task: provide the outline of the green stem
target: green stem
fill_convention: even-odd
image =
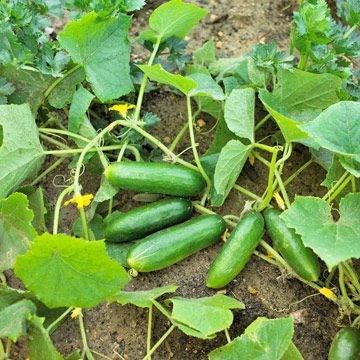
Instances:
[[[86,333],[83,319],[83,315],[82,312],[79,316],[79,323],[81,336],[83,344],[83,354],[86,354],[88,360],[95,360],[88,345]]]
[[[275,172],[275,176],[277,180],[279,188],[285,203],[288,209],[291,205],[291,204],[286,190],[283,182],[280,175],[279,176],[278,172]]]
[[[343,39],[347,39],[352,33],[353,31],[357,29],[358,25],[356,24],[354,25],[346,31],[346,32],[343,37]]]
[[[54,139],[53,139],[50,137],[43,134],[40,134],[40,138],[47,141],[48,142],[60,148],[64,149],[68,149],[68,146]]]
[[[175,328],[175,325],[172,325],[166,332],[159,340],[154,346],[147,354],[143,359],[144,360],[149,360],[151,356],[157,349],[166,339],[171,333]]]
[[[256,124],[254,129],[255,129],[256,132],[263,124],[267,122],[267,120],[271,118],[271,114],[268,114]]]
[[[360,294],[360,284],[359,279],[352,266],[351,261],[350,263],[346,262],[344,262],[343,265],[348,276],[351,281],[355,287],[358,293]]]
[[[5,352],[6,359],[9,359],[10,357],[11,346],[12,342],[11,339],[8,338],[7,340],[6,349],[6,354]]]
[[[272,153],[277,152],[282,150],[282,147],[278,146],[276,146],[272,147],[261,143],[254,143],[253,146],[254,148],[258,148],[266,151],[270,153]]]
[[[53,234],[57,234],[58,232],[59,219],[61,207],[63,201],[66,195],[70,193],[73,189],[73,186],[69,186],[62,191],[58,198],[56,203],[54,212],[53,229]]]
[[[134,117],[135,121],[138,121],[140,117],[140,113],[142,105],[143,98],[147,83],[147,81],[148,77],[144,74],[142,82],[139,90],[137,102]],[[148,62],[148,65],[151,66],[154,60],[160,45],[161,41],[161,37],[158,37],[153,49],[153,50]]]
[[[285,268],[284,267],[282,264],[277,261],[272,259],[267,256],[256,250],[255,249],[254,254],[263,260],[269,263],[270,264],[274,265],[280,268],[281,269]]]
[[[58,134],[65,135],[69,137],[74,138],[81,140],[85,142],[89,142],[91,140],[87,138],[75,133],[65,130],[49,128],[39,128],[39,130],[41,133],[54,134]]]
[[[325,281],[325,287],[330,288],[330,285],[333,278],[336,272],[337,268],[337,267],[334,266],[331,270]]]
[[[68,76],[82,66],[80,65],[76,65],[65,73],[62,78],[57,78],[47,89],[44,94],[44,98],[47,98],[57,85],[61,82]]]
[[[216,213],[209,209],[208,209],[200,204],[196,202],[192,202],[194,209],[201,214],[208,214],[213,215],[211,214],[216,214]],[[231,227],[235,227],[237,224],[227,218],[224,218],[225,222],[231,226]]]
[[[352,302],[348,296],[344,280],[344,270],[342,264],[340,264],[338,265],[339,273],[339,288],[340,286],[341,293],[343,297],[349,304]]]
[[[120,162],[121,161],[123,157],[127,147],[128,147],[130,140],[131,139],[127,139],[123,145],[119,153],[117,160],[117,162]]]
[[[188,128],[189,124],[190,123],[186,122],[181,129],[170,146],[169,149],[170,151],[174,151],[177,145],[185,133]]]
[[[84,208],[85,207],[81,206],[79,207],[79,211],[82,227],[82,231],[83,237],[85,240],[89,240],[89,232],[87,224],[87,221]],[[80,192],[78,196],[81,196]]]
[[[290,176],[283,182],[285,187],[290,183],[303,171],[310,165],[313,163],[313,159],[311,159],[303,165],[298,169]]]
[[[328,202],[329,203],[333,201],[343,190],[348,184],[351,180],[352,174],[345,179],[345,180],[337,189],[337,190],[333,192],[333,194],[329,197]]]
[[[127,121],[123,121],[119,120],[119,124],[120,124],[124,126],[132,128],[138,132],[158,147],[171,159],[176,162],[186,167],[194,170],[199,171],[199,169],[195,166],[185,161],[178,157],[156,138],[134,123],[131,123]]]
[[[39,182],[52,171],[56,169],[63,161],[64,163],[65,158],[61,158],[56,161],[39,175],[39,176],[30,183],[30,186],[34,186],[35,185]]]
[[[351,175],[351,182],[352,188],[352,192],[356,192],[356,180],[354,175]]]
[[[259,196],[244,188],[237,184],[236,183],[233,187],[233,188],[247,196],[257,201],[261,201],[262,200]]]
[[[226,338],[228,343],[231,343],[231,339],[229,334],[228,329],[225,328],[224,330]]]
[[[148,318],[148,322],[147,339],[147,354],[150,353],[151,349],[151,345],[152,329],[152,318],[153,306],[152,304],[149,308]],[[151,360],[151,356],[149,356],[149,360]]]
[[[2,339],[0,339],[0,360],[5,360],[6,358],[5,350],[3,344]]]
[[[337,181],[328,191],[322,198],[324,200],[326,200],[327,197],[331,197],[329,196],[341,185],[348,175],[348,173],[346,170],[344,173]]]
[[[262,203],[258,208],[258,212],[260,212],[265,209],[270,202],[272,198],[273,194],[273,185],[275,169],[277,155],[278,149],[275,148],[275,150],[272,154],[272,160],[271,158],[269,173],[267,190],[266,191],[266,195]]]
[[[54,332],[59,325],[67,316],[74,308],[72,307],[70,307],[63,313],[47,327],[46,331],[50,334]]]
[[[211,181],[210,179],[204,170],[200,161],[196,146],[194,132],[193,125],[193,121],[191,103],[191,97],[187,95],[187,110],[188,116],[189,132],[191,143],[192,148],[195,162],[201,174],[205,180],[207,185],[206,193],[209,193],[211,188]]]

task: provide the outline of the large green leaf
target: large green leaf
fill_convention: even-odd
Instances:
[[[222,149],[218,160],[216,165],[214,177],[214,185],[216,192],[220,195],[222,195],[226,198],[228,194],[238,178],[246,161],[250,151],[251,151],[251,145],[245,145],[237,140],[230,140]]]
[[[75,63],[83,66],[86,74],[86,78],[90,83],[97,97],[102,101],[111,100],[127,94],[134,88],[130,76],[130,47],[127,36],[131,20],[131,17],[121,14],[116,17],[110,17],[104,18],[94,13],[89,13],[76,22],[69,22],[65,28],[64,32],[59,35],[58,39],[63,48],[67,50]]]
[[[201,73],[195,73],[186,77],[196,81],[197,87],[189,91],[189,96],[203,96],[212,98],[214,100],[224,100],[225,96],[221,87],[213,80],[211,76]]]
[[[124,268],[119,264],[107,256],[104,241],[87,241],[62,234],[56,235],[46,233],[35,238],[31,248],[25,254],[16,258],[15,273],[34,294],[45,304],[49,307],[71,306],[84,308],[95,306],[115,293],[128,283],[129,278]]]
[[[216,52],[215,43],[213,38],[211,38],[211,39],[204,43],[201,47],[194,51],[193,50],[193,54],[194,64],[202,66],[208,66],[216,61]]]
[[[48,212],[46,204],[48,204],[44,194],[45,192],[42,187],[38,187],[35,191],[28,196],[29,202],[29,207],[32,211],[34,215],[32,222],[32,224],[36,230],[39,235],[46,231],[46,216]]]
[[[290,71],[285,69],[280,69],[278,75],[278,83],[273,92],[271,93],[263,89],[259,91],[259,96],[264,105],[274,118],[278,124],[287,142],[295,141],[303,143],[310,146],[316,147],[316,143],[303,131],[297,127],[303,123],[314,119],[325,109],[331,105],[339,101],[337,92],[341,87],[341,79],[331,74],[315,74],[297,70]]]
[[[44,155],[39,139],[38,132],[33,115],[28,104],[21,105],[0,105],[0,133],[2,128],[3,137],[2,144],[0,148],[0,198],[4,198],[10,193],[14,191],[23,181],[34,175],[38,170],[42,162]]]
[[[233,315],[230,309],[244,309],[245,307],[243,303],[233,298],[221,294],[217,294],[211,297],[206,297],[194,299],[179,297],[174,297],[169,299],[173,304],[173,306],[171,318],[176,322],[180,329],[190,335],[205,338],[213,337],[214,334],[230,327],[233,321]]]
[[[304,360],[303,356],[301,354],[292,341],[290,344],[290,345],[287,350],[281,358],[281,360]]]
[[[70,103],[74,94],[76,90],[76,86],[81,83],[85,80],[85,73],[84,68],[80,67],[74,71],[63,79],[50,93],[48,97],[48,101],[50,105],[56,108],[61,109],[66,105]]]
[[[283,212],[281,216],[289,226],[295,229],[297,233],[301,235],[304,245],[310,247],[327,265],[329,270],[341,262],[353,258],[360,258],[360,218],[356,215],[360,213],[360,193],[351,193],[341,199],[339,209],[340,215],[340,219],[336,221],[333,219],[331,206],[324,200],[320,198],[311,197],[297,196],[294,202],[289,209]]]
[[[29,70],[21,69],[11,66],[0,68],[0,75],[4,77],[14,85],[16,90],[8,98],[8,103],[19,104],[29,103],[31,109],[34,115],[36,114],[38,109],[44,98],[44,93],[55,79],[52,76],[43,74],[35,70]]]
[[[162,42],[168,38],[173,36],[177,38],[184,38],[192,29],[208,12],[208,11],[190,3],[186,3],[180,0],[172,0],[158,7],[151,15],[149,21],[150,29],[141,34],[142,38],[155,42],[157,37],[160,37]]]
[[[6,337],[10,339],[15,342],[21,336],[25,336],[27,333],[27,321],[31,314],[33,314],[36,312],[36,308],[34,304],[29,300],[22,300],[12,304],[1,311],[0,312],[0,338]]]
[[[255,91],[251,88],[246,88],[244,89],[234,89],[227,98],[225,103],[224,114],[225,120],[228,127],[230,131],[231,131],[239,137],[248,139],[252,142],[254,142],[254,131],[255,109]]]
[[[339,154],[353,157],[360,162],[360,102],[343,101],[329,107],[315,119],[309,123],[300,126],[301,129],[305,131],[310,135],[324,148]]]
[[[20,193],[14,193],[6,199],[1,199],[0,202],[0,272],[2,272],[13,267],[15,263],[15,258],[19,255],[23,254],[29,247],[30,243],[37,234],[31,223],[34,216],[32,211],[28,207],[29,202],[26,196]]]
[[[48,333],[44,327],[44,318],[33,315],[29,322],[29,329],[27,341],[31,359],[48,360],[63,360],[63,358],[56,349],[53,344]]]
[[[151,66],[145,65],[137,65],[150,79],[159,83],[166,84],[174,87],[183,93],[183,94],[188,95],[191,90],[196,88],[197,84],[195,81],[180,75],[171,74],[162,68],[160,64]]]
[[[175,292],[178,286],[174,285],[170,285],[166,286],[150,289],[152,290],[138,291],[131,292],[125,291],[120,291],[114,295],[113,299],[123,305],[128,304],[132,304],[136,306],[144,308],[145,307],[149,307],[153,305],[153,301],[166,293],[170,293]]]
[[[293,333],[293,321],[291,317],[286,318],[274,319],[259,318],[252,323],[248,326],[243,335],[235,339],[230,343],[211,352],[209,355],[209,360],[280,360],[290,346]]]

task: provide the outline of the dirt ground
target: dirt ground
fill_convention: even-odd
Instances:
[[[227,294],[245,302],[246,310],[234,311],[234,323],[229,332],[232,338],[239,336],[248,325],[259,316],[273,318],[295,313],[296,320],[294,341],[306,360],[326,360],[330,342],[336,331],[337,309],[319,295],[304,299],[315,292],[296,280],[287,278],[277,269],[254,256],[239,276],[227,288]],[[212,36],[217,43],[219,56],[236,57],[250,49],[252,44],[274,40],[284,47],[288,43],[292,8],[292,3],[286,0],[264,0],[260,1],[230,0],[208,1],[191,1],[210,10],[209,14],[190,35],[190,49],[195,49]],[[84,313],[90,347],[114,359],[140,360],[144,357],[146,347],[147,309],[112,304],[99,306]],[[210,264],[220,249],[220,244],[202,251],[180,263],[162,271],[140,275],[132,281],[126,290],[137,290],[177,283],[180,289],[175,294],[190,297],[210,296],[216,292],[205,287],[205,277]],[[189,337],[176,329],[153,356],[154,360],[204,360],[210,351],[226,343],[225,335],[220,334],[211,342]],[[172,140],[179,130],[186,111],[185,100],[170,93],[158,92],[145,97],[144,109],[156,113],[162,120],[153,132],[163,141],[167,136]],[[320,195],[325,191],[319,185],[326,173],[314,163],[288,186],[289,194]],[[65,355],[78,348],[82,348],[77,321],[68,319],[52,336],[57,348]],[[266,188],[267,170],[257,162],[253,168],[247,166],[240,177],[240,184],[259,194]],[[222,208],[218,211],[222,214],[240,214],[247,198],[233,191]],[[290,174],[309,159],[309,154],[301,147],[297,147],[284,171]],[[162,1],[153,1],[143,11],[135,16],[133,33],[144,28],[150,13]],[[167,329],[170,325],[159,312],[154,311],[153,344]],[[68,207],[61,212],[61,231],[68,232],[72,223],[77,216],[75,210]],[[51,174],[43,183],[52,206],[61,190],[53,187]],[[125,210],[137,205],[131,198],[133,194],[122,192],[119,196],[120,208]],[[212,135],[197,134],[200,151],[205,151],[211,141]],[[82,182],[87,192],[96,190],[93,178],[82,176]],[[258,135],[258,140],[275,130],[275,126],[269,122]],[[179,152],[188,146],[187,138],[176,148]],[[209,118],[205,130],[211,128],[212,121]],[[255,296],[248,291],[250,287],[257,290]]]

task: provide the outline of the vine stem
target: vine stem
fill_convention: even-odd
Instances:
[[[72,307],[70,307],[63,313],[47,327],[46,331],[50,334],[55,330],[60,322],[64,319],[65,319],[68,314],[75,308]]]
[[[285,187],[290,183],[302,172],[310,165],[314,162],[313,159],[311,159],[303,165],[298,169],[290,176],[286,179],[283,183]],[[274,190],[277,191],[277,189]]]
[[[177,135],[173,141],[169,148],[170,151],[174,151],[177,145],[185,133],[188,128],[189,124],[190,123],[186,122],[178,133]]]
[[[65,158],[61,158],[56,161],[39,175],[39,176],[30,183],[30,186],[34,186],[35,185],[39,182],[46,176],[51,172],[57,168],[58,166],[64,162]]]
[[[359,294],[360,294],[360,283],[358,277],[353,268],[351,262],[344,262],[343,264],[345,272],[348,276],[354,286]]]
[[[247,196],[257,201],[261,201],[262,200],[259,196],[244,188],[237,184],[236,183],[233,187],[233,188]]]
[[[152,320],[153,306],[152,304],[149,308],[148,317],[148,322],[147,339],[147,354],[149,354],[151,350],[151,346],[152,328]],[[151,360],[151,354],[149,357],[149,360]]]
[[[44,94],[44,98],[47,98],[57,85],[62,81],[68,76],[82,66],[80,65],[76,65],[65,73],[63,77],[57,78],[47,89]]]
[[[343,38],[346,39],[351,35],[354,30],[356,30],[356,29],[358,25],[356,24],[354,25],[345,32],[347,33],[345,33]]]
[[[343,182],[346,178],[348,174],[348,173],[346,170],[344,173],[337,181],[328,191],[322,198],[325,201],[328,196],[330,199],[330,196]]]
[[[225,328],[224,330],[226,338],[228,343],[231,343],[231,339],[229,334],[228,329]]]
[[[88,360],[95,360],[88,345],[85,327],[84,324],[83,315],[81,312],[79,315],[79,323],[81,336],[83,344],[83,353],[82,358],[84,358],[84,354],[86,354]]]
[[[140,117],[140,113],[142,105],[143,98],[147,82],[148,77],[144,74],[141,85],[139,90],[134,117],[135,121],[138,121]],[[151,66],[154,60],[160,45],[161,41],[161,37],[159,36],[155,44],[151,55],[148,62],[148,65]]]
[[[200,213],[201,214],[208,214],[213,215],[211,214],[216,214],[216,213],[209,209],[208,209],[200,204],[196,202],[192,202],[194,209]],[[228,218],[224,217],[224,221],[229,225],[232,227],[234,227],[238,224],[232,221]]]
[[[211,187],[211,181],[210,179],[204,170],[200,161],[196,146],[194,132],[193,125],[193,121],[191,103],[191,98],[192,97],[188,96],[186,97],[187,101],[187,107],[189,130],[190,139],[193,153],[195,162],[201,174],[205,180],[207,185],[207,189],[206,189],[205,193],[209,194]]]
[[[137,125],[133,122],[118,120],[119,124],[134,129],[158,147],[170,158],[182,165],[186,167],[194,170],[199,171],[199,169],[195,166],[188,162],[183,160],[177,156],[171,151],[162,143],[157,139],[153,136]]]
[[[254,130],[257,131],[263,124],[267,122],[267,120],[271,118],[271,114],[268,114],[260,120],[255,126]]]
[[[149,360],[151,356],[157,349],[166,339],[171,333],[175,328],[175,325],[172,325],[166,332],[159,340],[154,346],[147,354],[143,359],[144,360]]]
[[[50,134],[58,134],[65,135],[72,138],[76,138],[85,142],[89,142],[91,140],[87,138],[73,132],[61,129],[45,128],[39,128],[39,130],[41,133]]]
[[[69,186],[62,191],[59,196],[56,203],[54,212],[53,229],[53,234],[57,234],[58,232],[59,219],[61,207],[63,201],[66,195],[70,193],[73,189],[73,186]]]
[[[272,154],[272,158],[270,164],[268,182],[267,190],[266,191],[266,195],[263,201],[259,207],[257,212],[260,212],[265,209],[270,202],[272,198],[273,192],[273,184],[276,164],[277,152],[280,150],[276,148],[273,149],[275,150]]]
[[[348,184],[352,179],[352,175],[349,175],[344,181],[337,189],[337,190],[333,192],[333,194],[329,197],[328,202],[329,203],[335,199]]]

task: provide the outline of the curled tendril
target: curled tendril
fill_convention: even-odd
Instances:
[[[80,177],[84,174],[85,170],[86,169],[84,164],[81,164],[81,167],[79,177]],[[70,170],[70,174],[72,178],[73,179],[75,175],[76,170],[77,169],[73,168]]]
[[[66,179],[66,177],[64,175],[58,174],[57,175],[56,174],[52,180],[52,183],[55,188],[66,188],[70,185],[66,183],[68,183],[73,180],[71,179],[73,178]],[[58,183],[57,183],[56,179],[60,179],[63,181]]]
[[[128,274],[132,277],[137,277],[138,275],[138,271],[134,269],[130,269],[128,272]]]
[[[60,140],[65,144],[63,145],[68,145],[68,140],[61,136],[61,135],[53,133],[49,133],[48,135],[50,135],[54,137],[59,139]]]

